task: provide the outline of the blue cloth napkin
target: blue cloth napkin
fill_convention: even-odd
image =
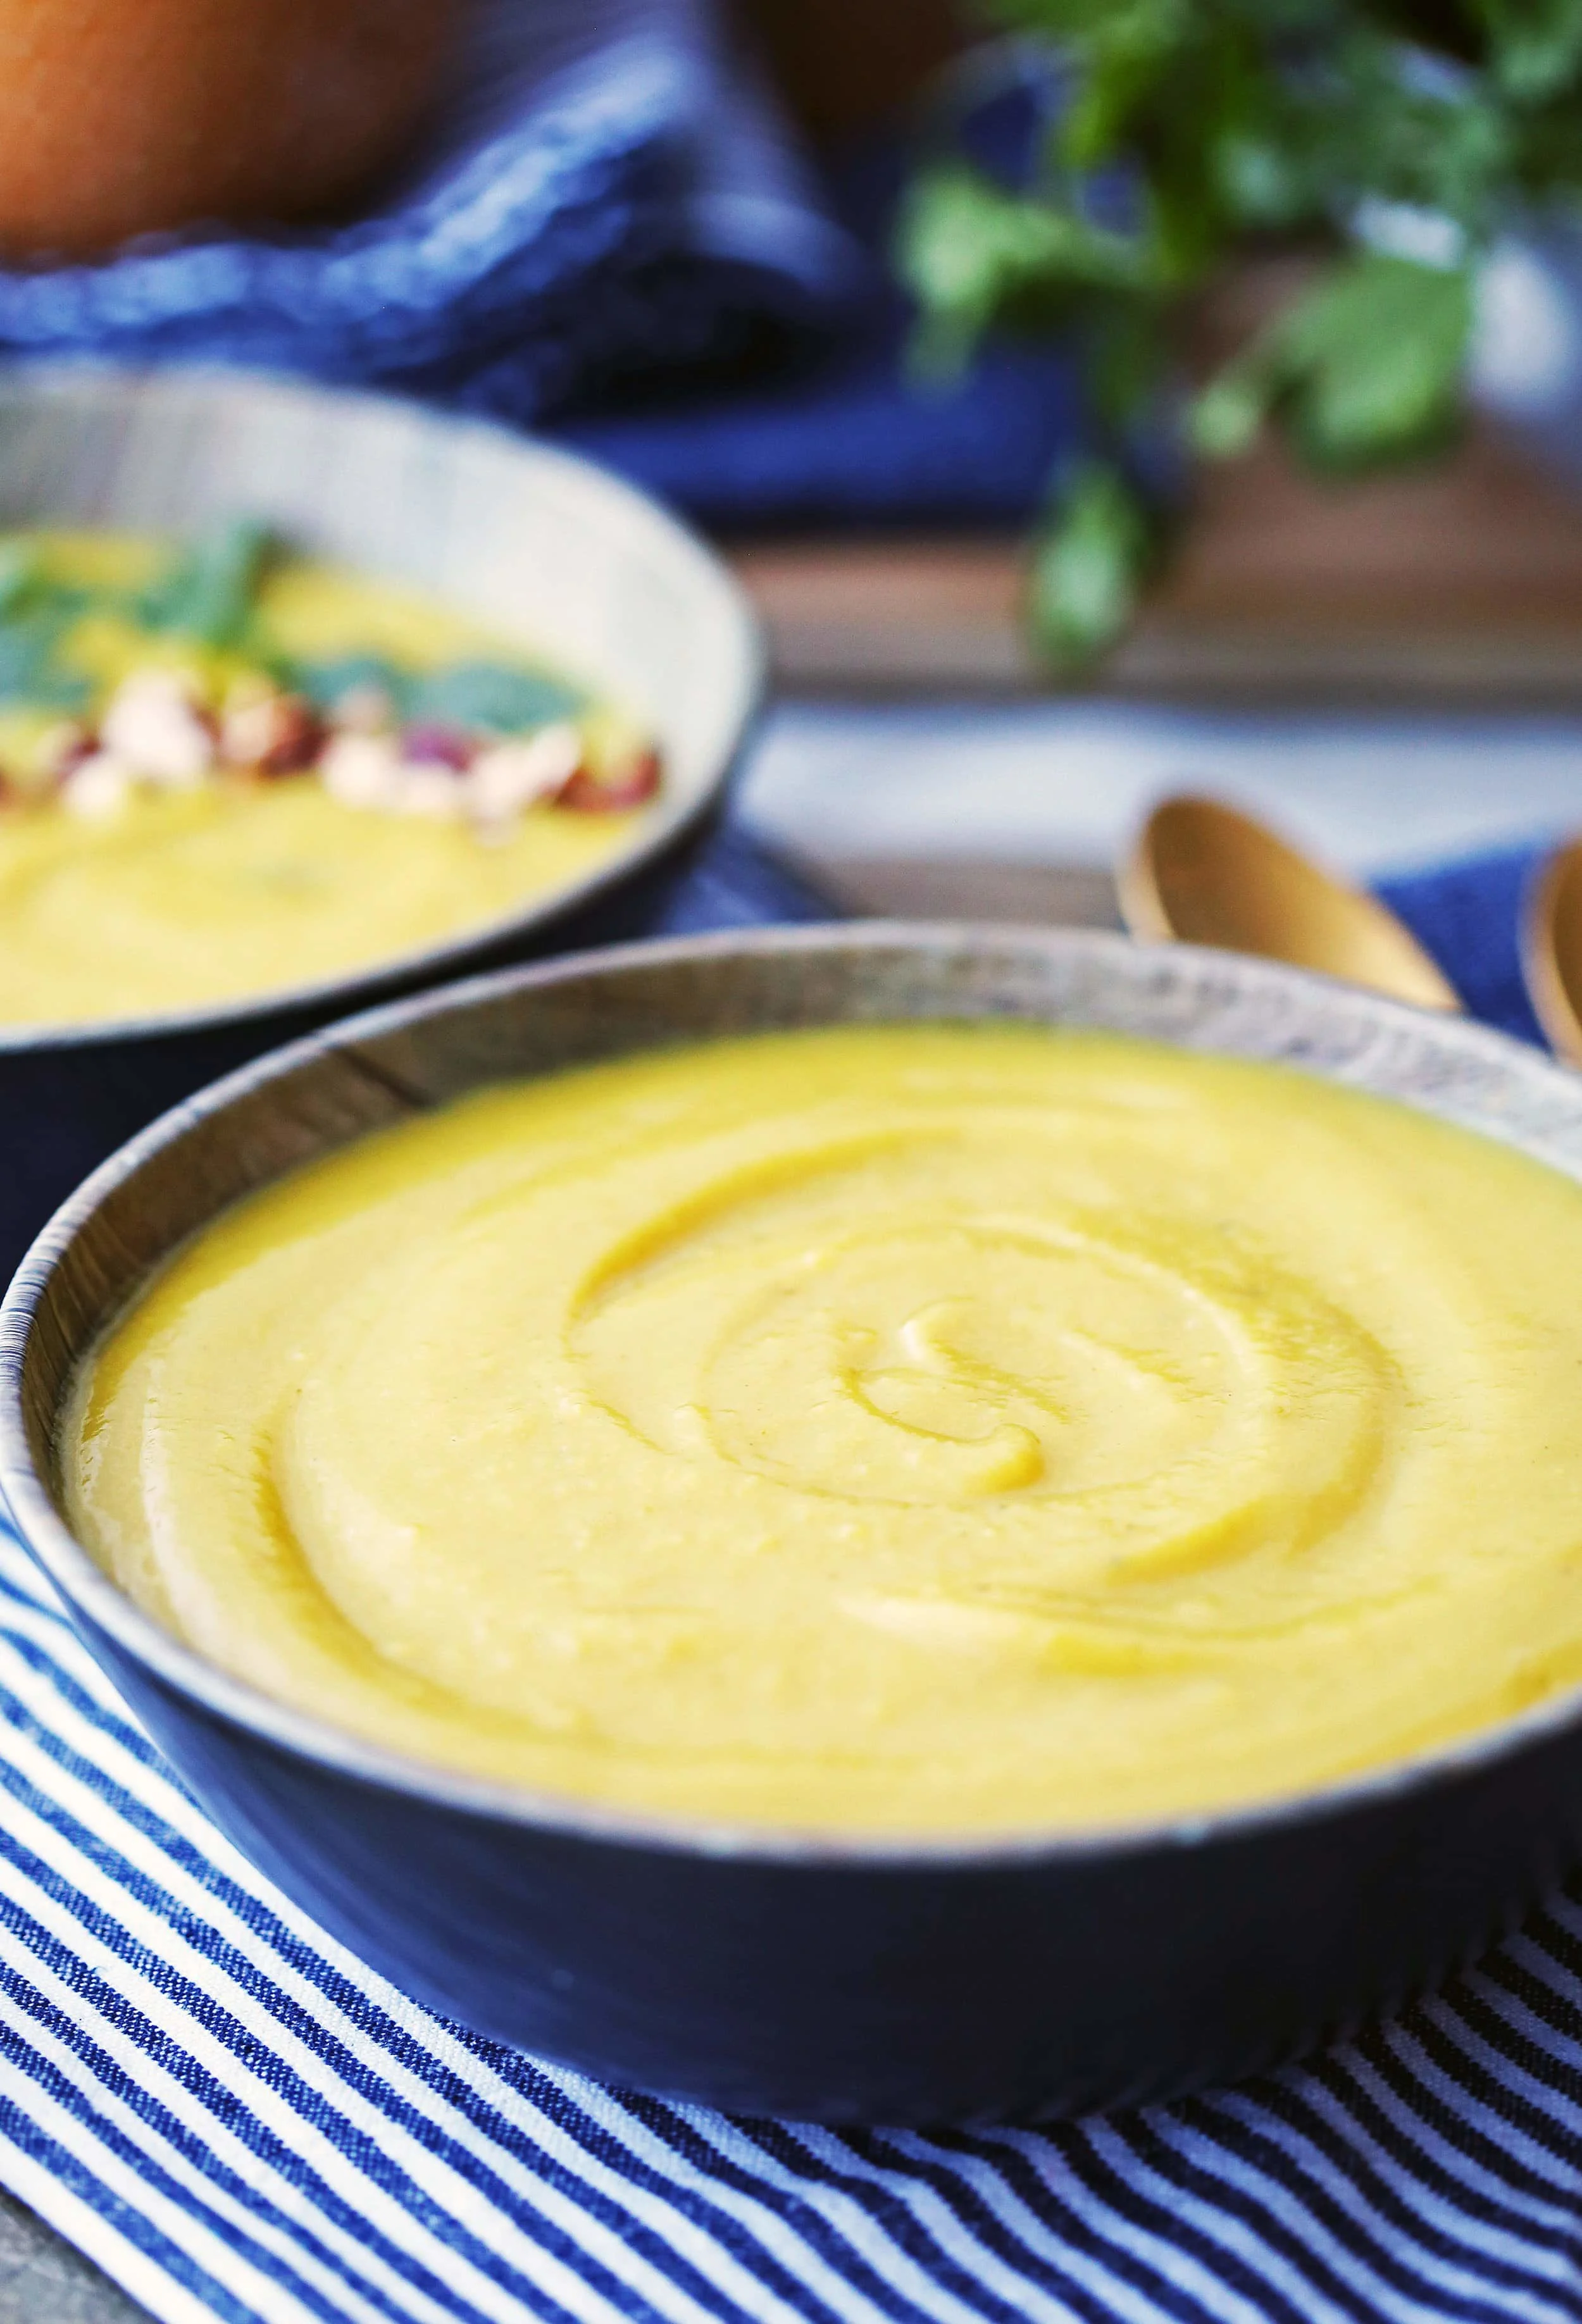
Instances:
[[[937,131],[995,176],[1016,182],[1035,166],[1061,94],[1046,74],[1009,55],[972,65],[939,94],[933,114],[866,139],[828,165],[826,185],[832,213],[868,259],[868,282],[829,343],[735,384],[645,397],[634,380],[604,410],[580,410],[556,423],[564,441],[619,470],[717,530],[942,526],[1021,527],[1045,504],[1054,481],[1090,437],[1078,364],[1063,342],[993,335],[957,376],[923,378],[911,357],[915,310],[897,281],[892,254],[899,213],[912,171]],[[1161,493],[1173,490],[1172,459],[1163,433],[1139,429],[1131,448],[1135,466]]]
[[[1045,503],[1052,477],[1085,438],[1078,367],[1062,345],[994,338],[958,378],[923,380],[908,359],[913,312],[893,277],[887,255],[910,160],[907,141],[893,135],[857,151],[828,173],[832,212],[869,259],[868,288],[830,341],[729,385],[695,382],[683,392],[644,393],[636,381],[601,409],[558,418],[550,431],[561,441],[616,469],[717,531],[899,525],[1020,526]]]
[[[1017,524],[1041,502],[1052,467],[1082,437],[1076,368],[1062,349],[995,344],[956,383],[921,385],[905,360],[911,314],[890,272],[887,249],[910,153],[899,134],[850,155],[817,186],[750,63],[726,38],[710,0],[469,0],[467,43],[420,154],[357,217],[332,228],[263,236],[217,232],[144,243],[104,263],[0,272],[0,358],[231,363],[398,390],[550,432],[717,529],[901,521]]]
[[[751,70],[729,51],[706,0],[469,0],[467,44],[421,152],[360,217],[333,228],[264,236],[217,232],[145,243],[104,263],[0,272],[0,355],[155,361],[199,357],[423,391],[523,422],[598,381],[719,355],[764,327],[827,323],[853,292],[860,266],[851,240],[827,217]]]
[[[531,2318],[618,2324],[1161,2324],[1169,2318],[1217,2324],[1578,2324],[1582,2317],[1582,1883],[1445,1991],[1301,2067],[1184,2102],[1055,2128],[845,2132],[726,2116],[612,2090],[470,2034],[410,2002],[322,1935],[231,1849],[173,1777],[79,1646],[22,1549],[0,1528],[0,2180],[92,2255],[165,2324],[523,2324]],[[1506,855],[1390,888],[1479,1006],[1506,1010],[1518,859]],[[671,930],[816,914],[819,900],[729,830],[660,909]]]
[[[1518,938],[1527,889],[1546,852],[1540,848],[1513,848],[1483,854],[1460,862],[1380,882],[1379,895],[1403,920],[1451,980],[1472,1014],[1520,1038],[1543,1046],[1543,1038],[1523,983]]]

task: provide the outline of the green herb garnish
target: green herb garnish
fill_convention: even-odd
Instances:
[[[482,660],[467,660],[449,665],[417,680],[410,698],[410,715],[418,721],[503,734],[520,733],[570,715],[583,706],[584,696],[565,683],[539,672]]]
[[[326,713],[333,710],[350,693],[373,688],[388,698],[394,719],[403,724],[409,714],[412,680],[411,675],[376,653],[356,653],[319,659],[290,659],[283,666],[286,682],[293,690],[301,693]]]
[[[258,589],[273,545],[267,528],[249,521],[236,520],[219,527],[179,553],[158,579],[136,602],[136,618],[150,630],[180,634],[211,649],[235,648],[243,641],[250,626]]]
[[[23,538],[0,538],[0,620],[9,620],[23,611],[37,590],[40,580],[40,559],[35,545]]]
[[[63,669],[54,659],[64,624],[59,615],[47,609],[42,612],[0,617],[0,703],[74,713],[88,707],[94,691],[88,679]]]
[[[0,704],[23,703],[43,709],[74,712],[85,706],[93,691],[87,678],[60,667],[56,658],[61,639],[80,611],[85,593],[51,580],[36,544],[24,537],[0,538]]]
[[[1032,587],[1034,625],[1057,665],[1080,669],[1123,632],[1161,540],[1158,508],[1136,481],[1128,446],[1179,377],[1181,312],[1238,255],[1280,246],[1307,253],[1311,268],[1284,312],[1241,348],[1186,408],[1183,446],[1199,457],[1234,457],[1272,424],[1310,466],[1330,475],[1439,452],[1462,423],[1477,270],[1497,238],[1534,208],[1575,206],[1582,191],[1582,0],[982,0],[987,15],[1046,56],[1061,95],[1027,183],[1010,188],[948,153],[919,176],[902,226],[901,261],[921,310],[920,354],[932,364],[960,362],[991,323],[1075,335],[1101,438],[1096,457],[1058,483]]]

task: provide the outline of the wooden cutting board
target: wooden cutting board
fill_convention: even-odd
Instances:
[[[1448,702],[1481,706],[1582,707],[1582,487],[1571,492],[1510,443],[1487,431],[1476,434],[1451,465],[1328,488],[1295,473],[1275,447],[1206,477],[1178,555],[1135,631],[1096,681],[1106,694],[1185,698]],[[749,543],[733,559],[765,619],[780,684],[795,691],[1023,693],[1047,687],[1020,622],[1022,548],[1011,538],[913,538]]]

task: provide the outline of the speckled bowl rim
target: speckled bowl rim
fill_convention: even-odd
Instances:
[[[768,685],[767,645],[747,595],[702,534],[661,503],[589,458],[495,422],[442,411],[402,395],[329,387],[262,367],[197,363],[145,369],[85,359],[76,363],[23,363],[5,366],[5,384],[50,391],[85,383],[143,388],[162,378],[190,387],[268,392],[348,410],[414,413],[463,442],[480,440],[559,472],[598,506],[643,523],[708,568],[735,614],[741,689],[730,742],[693,798],[666,797],[663,788],[641,827],[603,862],[501,915],[473,924],[437,943],[377,957],[367,965],[304,983],[273,986],[192,1009],[105,1019],[0,1024],[0,1056],[210,1033],[257,1019],[361,1006],[383,994],[454,978],[481,955],[557,924],[634,879],[720,807],[764,714]]]
[[[163,1148],[231,1105],[322,1055],[522,992],[652,964],[729,964],[745,957],[868,948],[887,953],[1023,949],[1102,960],[1126,956],[1234,980],[1249,998],[1284,996],[1318,1024],[1340,1014],[1488,1070],[1493,1079],[1530,1102],[1536,1126],[1513,1135],[1467,1108],[1419,1107],[1513,1147],[1582,1185],[1582,1078],[1495,1030],[1393,1002],[1317,974],[1194,946],[1143,945],[1105,932],[948,923],[872,921],[768,928],[606,947],[486,974],[385,1004],[271,1051],[163,1114],[95,1171],[40,1232],[0,1306],[0,1493],[25,1545],[65,1600],[175,1692],[258,1739],[335,1774],[470,1816],[645,1850],[813,1867],[987,1868],[1066,1863],[1227,1842],[1385,1806],[1413,1794],[1476,1774],[1582,1722],[1582,1683],[1461,1740],[1317,1788],[1253,1803],[1100,1826],[929,1834],[821,1831],[630,1810],[448,1770],[371,1743],[278,1702],[215,1665],[143,1613],[97,1566],[60,1517],[30,1452],[23,1396],[35,1315],[60,1257],[105,1198]],[[1262,1051],[1141,1035],[1208,1054],[1258,1056]],[[1549,1137],[1569,1131],[1577,1142],[1569,1156],[1550,1147]],[[1319,1077],[1376,1091],[1365,1074]],[[1304,1069],[1300,1049],[1273,1061]],[[860,1021],[945,1021],[941,1016]]]

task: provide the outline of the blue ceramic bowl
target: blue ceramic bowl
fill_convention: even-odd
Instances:
[[[0,527],[53,522],[181,534],[239,512],[267,520],[302,549],[428,591],[541,650],[550,662],[635,709],[661,741],[668,770],[664,795],[631,839],[591,874],[454,939],[310,988],[290,985],[235,1003],[153,1018],[60,1028],[0,1027],[0,1281],[5,1280],[42,1222],[93,1165],[176,1100],[243,1062],[383,992],[409,990],[469,967],[616,937],[651,923],[661,893],[715,813],[760,700],[763,660],[753,619],[731,576],[703,546],[641,494],[582,461],[496,429],[395,402],[228,373],[66,370],[0,374]]]
[[[201,1660],[125,1599],[73,1538],[64,1519],[51,1446],[72,1368],[152,1267],[234,1199],[299,1162],[491,1080],[681,1039],[774,1026],[1001,1015],[1132,1031],[1193,1047],[1288,1060],[1456,1118],[1582,1177],[1582,1082],[1499,1036],[1262,963],[1087,934],[857,927],[651,945],[507,973],[378,1010],[256,1064],[157,1122],[92,1178],[40,1238],[0,1314],[0,1489],[86,1638],[178,1768],[237,1844],[328,1929],[398,1985],[466,2024],[610,2080],[753,2113],[890,2123],[1077,2112],[1162,2097],[1272,2065],[1457,1968],[1582,1857],[1582,1699],[1568,1695],[1469,1743],[1290,1803],[1141,1828],[967,1843],[799,1838],[612,1812],[404,1762],[262,1697]]]

